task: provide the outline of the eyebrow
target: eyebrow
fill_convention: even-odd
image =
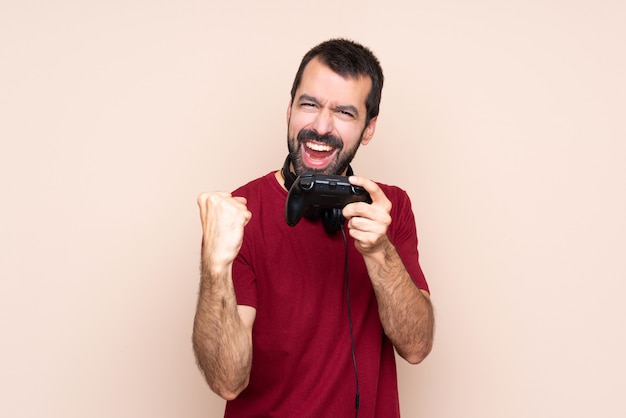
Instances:
[[[343,111],[354,114],[358,119],[359,113],[358,109],[352,105],[339,105],[332,108],[335,110]],[[299,102],[306,101],[315,103],[317,105],[321,106],[322,104],[318,99],[314,97],[307,94],[300,95],[298,100]]]

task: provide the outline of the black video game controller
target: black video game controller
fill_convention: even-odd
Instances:
[[[359,202],[373,203],[369,194],[364,188],[349,183],[347,176],[325,175],[320,175],[304,173],[295,180],[288,193],[285,210],[285,218],[288,225],[295,226],[304,215],[315,209],[343,209],[348,203]]]

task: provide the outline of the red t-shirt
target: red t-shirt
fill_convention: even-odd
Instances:
[[[320,221],[312,221],[303,217],[295,227],[287,226],[284,215],[287,193],[276,180],[274,173],[270,173],[236,190],[232,195],[246,197],[252,217],[244,232],[244,242],[233,267],[233,278],[238,304],[256,307],[256,317],[253,330],[253,359],[249,385],[236,399],[227,403],[225,417],[350,417],[355,415],[356,378],[352,359],[349,317],[345,280],[345,246],[341,231],[332,236],[326,233]],[[359,418],[399,417],[399,408],[394,348],[384,333],[378,316],[377,303],[362,255],[355,249],[353,239],[348,236],[348,276],[360,396]],[[378,184],[392,203],[392,222],[388,230],[388,236],[397,249],[410,275],[419,288],[429,290],[418,261],[417,238],[414,218],[408,194],[397,187]]]

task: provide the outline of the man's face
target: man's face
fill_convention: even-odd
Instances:
[[[344,174],[361,143],[365,145],[370,141],[374,133],[376,122],[375,117],[365,127],[366,113],[366,99],[371,87],[371,80],[367,77],[345,79],[314,58],[306,66],[299,86],[287,112],[289,150],[296,174],[311,172],[326,174]]]

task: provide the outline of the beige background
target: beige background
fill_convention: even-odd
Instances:
[[[400,365],[401,402],[405,417],[482,418],[626,417],[625,252],[626,174],[625,79],[626,2],[604,0],[344,1],[153,1],[3,0],[0,4],[0,322],[0,415],[4,417],[156,417],[220,417],[224,403],[208,390],[194,364],[190,338],[196,296],[200,230],[195,199],[199,191],[231,188],[279,167],[286,152],[285,113],[290,85],[300,59],[307,49],[328,37],[347,36],[369,45],[381,58],[387,79],[375,141],[360,151],[354,166],[359,174],[404,187],[413,198],[421,242],[422,263],[431,284],[438,322],[435,349],[421,366]]]

